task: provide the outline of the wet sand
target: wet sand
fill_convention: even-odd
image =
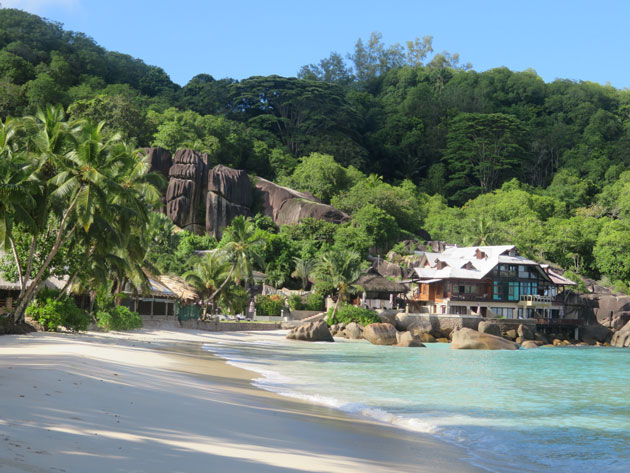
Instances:
[[[0,336],[0,472],[104,472],[278,472],[414,472],[451,473],[484,471],[464,462],[465,452],[428,436],[410,432],[347,415],[332,409],[282,397],[251,386],[252,373],[229,365],[201,349],[201,343],[216,341],[222,335],[189,330],[173,331],[143,331],[105,334],[92,332],[83,335],[35,333],[26,336]]]

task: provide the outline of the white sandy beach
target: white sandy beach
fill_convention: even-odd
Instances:
[[[81,335],[36,333],[27,336],[0,336],[0,472],[70,472],[74,473],[157,472],[338,472],[476,472],[480,470],[464,462],[465,452],[425,435],[413,433],[346,415],[331,409],[281,397],[251,386],[252,373],[229,365],[201,350],[201,344],[220,338],[222,334],[193,331],[142,331],[130,333],[90,333]]]

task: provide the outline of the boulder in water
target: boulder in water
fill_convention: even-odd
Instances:
[[[515,350],[520,347],[515,343],[498,336],[478,332],[478,331],[467,328],[460,328],[454,330],[452,333],[452,340],[450,348],[455,349],[472,349],[495,350],[503,349],[510,350]]]
[[[393,325],[386,323],[372,323],[363,328],[363,337],[371,343],[378,345],[393,345],[397,343],[397,330]]]
[[[287,339],[291,339],[305,341],[310,341],[314,342],[318,341],[335,342],[328,328],[327,324],[322,320],[314,322],[309,322],[293,329],[287,334]]]

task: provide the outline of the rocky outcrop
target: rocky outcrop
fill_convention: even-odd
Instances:
[[[396,316],[396,320],[395,325],[397,330],[402,331],[410,331],[415,334],[420,334],[424,332],[429,333],[433,330],[433,327],[430,318],[418,317],[404,313],[398,313]]]
[[[477,330],[481,333],[485,333],[497,336],[502,336],[501,331],[499,325],[493,322],[484,320],[479,322],[478,328]]]
[[[334,342],[333,336],[331,334],[325,321],[321,320],[315,322],[309,322],[293,329],[287,334],[286,338],[289,339],[304,341],[313,341],[311,342],[319,341]]]
[[[383,310],[379,313],[377,313],[377,315],[380,319],[382,323],[387,323],[391,324],[395,326],[396,324],[396,318],[398,311],[394,310]]]
[[[401,347],[426,347],[422,342],[418,336],[414,335],[410,332],[396,332],[397,341],[396,346]]]
[[[351,322],[345,327],[344,332],[346,338],[351,339],[361,339],[362,337],[362,330],[360,326],[356,323],[355,322]]]
[[[519,348],[518,344],[515,343],[498,336],[478,332],[478,331],[467,328],[461,328],[453,331],[452,334],[452,340],[450,346],[453,349],[471,349],[494,350],[504,349],[509,350],[515,350]]]
[[[612,330],[608,328],[601,325],[587,325],[579,328],[580,338],[582,341],[592,345],[596,344],[598,342],[602,343],[609,342],[613,334]]]
[[[249,216],[253,200],[252,184],[247,174],[242,170],[236,170],[222,165],[218,165],[209,171],[208,176],[206,204],[206,232],[220,239],[223,229],[238,215]]]
[[[397,342],[397,330],[393,325],[386,323],[373,323],[364,327],[363,332],[363,337],[371,343],[377,345],[395,345]]]
[[[158,172],[168,177],[169,181],[165,197],[166,213],[177,226],[199,233],[207,232],[220,239],[222,228],[230,224],[233,219],[240,215],[249,216],[254,214],[254,207],[272,218],[277,225],[296,224],[305,218],[313,218],[336,223],[342,223],[350,220],[350,216],[331,206],[323,203],[309,193],[296,191],[273,183],[262,178],[257,178],[255,188],[246,172],[219,165],[209,170],[209,156],[189,149],[178,150],[173,157],[164,148],[146,148],[147,160],[150,164],[150,170]],[[256,202],[258,197],[262,202]]]
[[[170,169],[172,167],[173,161],[171,153],[166,149],[159,147],[153,147],[151,148],[145,148],[146,156],[146,160],[150,166],[148,172],[158,172],[168,179],[169,175]]]
[[[518,337],[523,339],[524,340],[534,340],[535,338],[534,333],[529,326],[522,324],[520,324],[517,329],[517,333]]]
[[[204,214],[198,210],[204,209],[205,184],[207,177],[207,165],[208,159],[207,155],[191,150],[178,150],[173,159],[174,163],[169,170],[170,179],[166,195],[166,208],[168,217],[179,227],[199,233],[205,229]]]
[[[539,348],[539,344],[532,340],[525,340],[521,346],[522,348],[529,349]]]
[[[290,224],[296,224],[305,218],[313,218],[321,220],[325,220],[334,223],[342,223],[349,220],[350,216],[331,206],[323,203],[317,199],[310,193],[300,192],[275,184],[263,178],[257,178],[255,186],[261,197],[263,202],[264,214],[270,216],[277,225]]]
[[[630,322],[628,322],[623,328],[613,334],[611,341],[611,346],[620,347],[630,347]]]

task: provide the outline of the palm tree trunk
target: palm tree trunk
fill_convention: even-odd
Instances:
[[[220,292],[225,286],[230,279],[236,267],[235,263],[230,270],[226,278],[216,291],[210,296],[209,301],[213,301],[217,294],[221,293]]]
[[[61,248],[69,239],[77,228],[76,224],[68,231],[66,236],[62,238],[65,222],[71,211],[76,203],[76,198],[72,205],[68,210],[64,216],[60,225],[60,229],[52,249],[38,273],[19,300],[18,305],[14,313],[14,321],[19,322],[23,319],[26,308],[30,302],[39,290],[39,285],[45,272],[48,268],[53,259]]]
[[[17,268],[20,286],[22,289],[24,286],[24,277],[22,271],[22,267],[20,263],[16,247],[13,238],[9,238],[11,245],[13,255],[15,262]]]

